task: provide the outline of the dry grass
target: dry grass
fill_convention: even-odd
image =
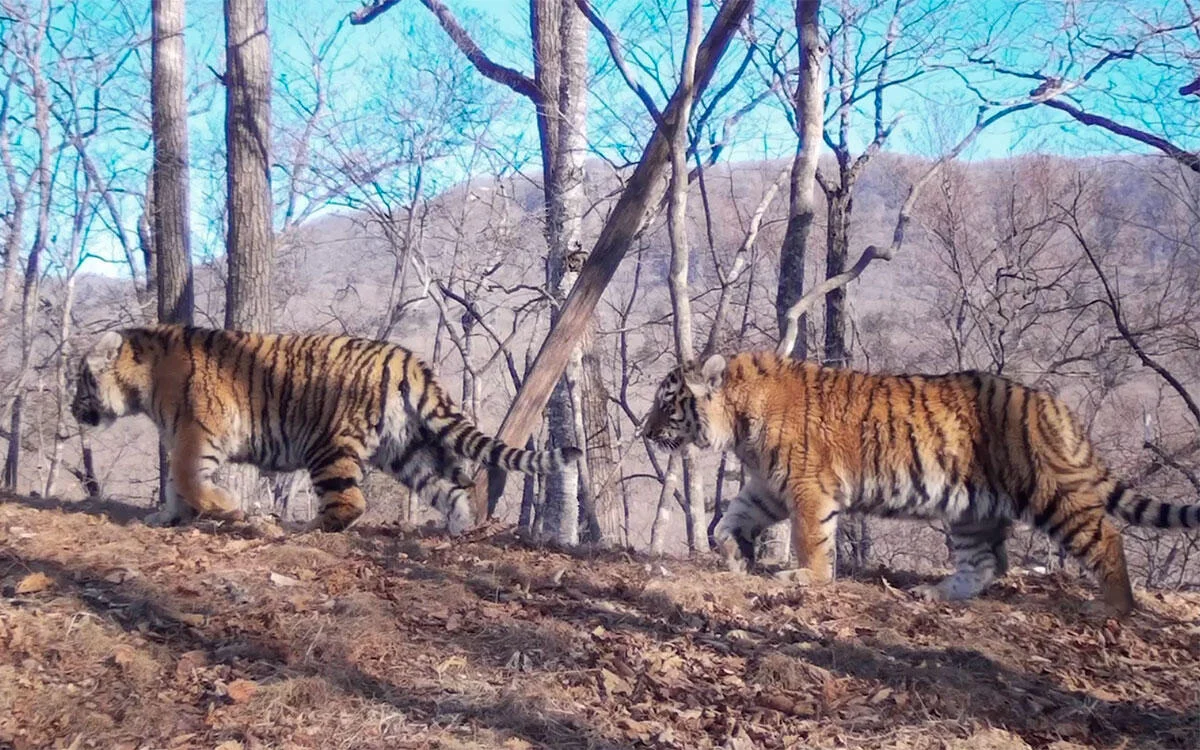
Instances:
[[[621,553],[594,551],[571,555],[531,549],[506,532],[453,543],[424,529],[366,528],[342,535],[307,534],[280,540],[248,538],[243,528],[156,530],[9,502],[0,511],[0,747],[215,747],[233,741],[245,748],[506,748],[707,747],[1055,748],[1104,747],[1185,748],[1200,746],[1200,595],[1138,592],[1142,610],[1124,623],[1095,618],[1083,611],[1093,587],[1064,576],[1010,576],[983,600],[955,606],[920,603],[885,583],[879,574],[813,590],[720,572],[709,562],[651,561]],[[35,572],[46,576],[44,589],[17,595],[20,582]]]

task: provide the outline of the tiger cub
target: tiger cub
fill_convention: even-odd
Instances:
[[[1190,528],[1200,526],[1200,505],[1172,505],[1135,494],[1111,475],[1070,410],[1054,396],[988,373],[961,372],[935,376],[872,375],[781,358],[771,353],[741,353],[728,361],[716,354],[703,363],[677,367],[663,379],[644,425],[644,435],[672,451],[684,444],[735,452],[749,477],[714,531],[732,570],[754,565],[755,539],[765,527],[791,516],[795,550],[809,580],[820,583],[832,579],[835,533],[841,511],[947,520],[957,570],[936,585],[919,587],[916,593],[938,601],[973,598],[1006,571],[1005,542],[1013,518],[1035,525],[1079,559],[1098,577],[1105,603],[1123,615],[1134,607],[1121,539],[1105,511],[1136,525]]]
[[[338,335],[268,335],[175,326],[156,326],[105,333],[81,362],[72,412],[79,423],[96,426],[129,414],[147,414],[159,428],[162,443],[170,450],[170,488],[164,510],[146,519],[153,524],[176,523],[189,511],[217,517],[239,517],[233,498],[212,483],[213,472],[225,461],[250,463],[272,471],[307,470],[320,497],[320,513],[312,526],[330,531],[343,530],[361,516],[366,506],[360,487],[367,462],[387,472],[446,514],[448,531],[457,536],[474,522],[463,458],[504,470],[536,473],[573,467],[581,453],[575,447],[543,452],[515,449],[480,432],[447,396],[428,366],[407,349],[390,343]]]

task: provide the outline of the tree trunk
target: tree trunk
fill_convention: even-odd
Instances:
[[[805,262],[815,211],[815,193],[816,173],[823,132],[823,90],[819,76],[825,51],[821,39],[819,22],[820,0],[797,0],[795,15],[799,36],[799,80],[794,97],[798,142],[791,173],[788,221],[781,249],[779,282],[776,299],[777,317],[781,339],[786,329],[786,312],[803,295]],[[802,359],[807,355],[804,319],[802,319],[791,356]]]
[[[826,278],[832,278],[846,271],[849,241],[849,225],[852,208],[850,190],[843,179],[843,187],[827,194],[827,235]],[[840,287],[829,292],[825,299],[825,313],[824,364],[834,367],[847,367],[851,363],[846,338],[846,298],[845,287]]]
[[[157,316],[160,323],[192,324],[194,312],[193,268],[190,254],[187,113],[185,95],[186,60],[184,42],[185,0],[152,0],[152,70],[151,93],[154,163],[147,192],[144,216],[149,215],[149,236],[139,227],[149,284],[154,284],[157,294]],[[164,502],[168,490],[169,460],[166,447],[159,443],[159,501]]]
[[[226,102],[225,131],[227,151],[226,177],[228,208],[226,308],[225,327],[232,329],[263,331],[271,326],[271,276],[273,256],[272,205],[269,176],[270,164],[270,119],[271,65],[265,0],[225,0],[226,52]]]
[[[547,246],[546,273],[547,285],[558,300],[565,297],[575,277],[568,264],[581,262],[573,256],[582,252],[582,228],[584,161],[586,150],[586,56],[587,22],[572,0],[532,0],[531,17],[535,65],[535,85],[540,95],[537,116],[542,155]],[[576,545],[579,538],[578,481],[563,481],[565,477],[549,477],[545,505],[546,530],[560,544]],[[557,448],[578,443],[567,379],[583,387],[580,352],[576,350],[565,379],[553,390],[547,410],[550,447]],[[552,324],[557,318],[557,308],[551,311]]]
[[[53,184],[52,163],[53,148],[50,139],[50,93],[41,66],[41,51],[49,18],[43,18],[38,32],[38,44],[28,57],[28,63],[34,101],[34,124],[38,142],[38,160],[35,179],[38,192],[38,206],[35,235],[26,263],[22,292],[20,359],[19,369],[14,383],[15,394],[11,408],[8,448],[3,473],[3,487],[16,491],[20,472],[21,439],[26,379],[31,366],[35,319],[41,270],[40,262],[49,238],[49,225]]]
[[[228,218],[225,328],[237,330],[266,331],[271,327],[271,276],[273,261],[272,204],[269,176],[270,164],[270,119],[271,65],[265,0],[225,0],[226,68],[224,79],[226,91],[225,131],[227,155],[226,173]],[[227,469],[225,483],[240,500],[243,510],[254,511],[256,498],[266,498],[269,493],[252,466]]]
[[[152,252],[156,268],[157,310],[159,322],[191,324],[193,320],[194,296],[189,223],[190,219],[187,116],[185,96],[185,78],[186,64],[184,42],[185,0],[153,0],[152,65],[152,131],[154,147],[151,199]]]

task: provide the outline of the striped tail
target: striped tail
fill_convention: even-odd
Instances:
[[[1200,528],[1200,504],[1176,505],[1164,502],[1138,494],[1118,482],[1108,497],[1106,508],[1108,513],[1115,515],[1134,525],[1164,528]]]
[[[428,419],[428,427],[452,453],[491,467],[528,474],[546,473],[575,463],[581,455],[581,451],[574,447],[540,451],[533,451],[514,448],[497,439],[484,434],[464,415],[456,411],[451,411],[442,416],[435,416]]]

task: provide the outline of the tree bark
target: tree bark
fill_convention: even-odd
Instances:
[[[582,225],[584,170],[586,147],[586,21],[572,0],[533,0],[531,7],[531,30],[534,50],[537,117],[542,156],[547,248],[546,269],[547,286],[558,300],[566,296],[576,276],[568,266],[579,263],[573,256],[582,252]],[[582,351],[575,350],[565,377],[552,392],[547,408],[549,443],[554,449],[578,443],[586,451],[586,437],[581,444],[567,380],[582,390],[587,384],[581,373]],[[579,481],[563,476],[548,477],[544,527],[559,544],[572,545],[579,541]],[[591,349],[592,337],[586,336],[580,345]],[[557,309],[551,311],[551,324],[557,319]],[[587,476],[586,466],[580,477]]]
[[[226,70],[224,81],[226,92],[225,132],[227,155],[227,264],[225,327],[234,330],[267,331],[272,324],[271,281],[273,260],[272,205],[270,185],[270,116],[271,70],[266,0],[225,0]],[[238,466],[225,469],[225,483],[248,512],[255,509],[255,498],[268,496],[267,487],[257,478],[258,473],[252,466]]]
[[[187,113],[185,96],[186,64],[184,40],[185,0],[152,0],[152,54],[151,93],[154,163],[147,192],[145,213],[149,215],[149,235],[140,237],[150,284],[155,284],[158,320],[162,323],[192,324],[194,312],[193,270],[190,252]],[[159,500],[164,502],[168,491],[169,459],[166,447],[159,443]]]
[[[154,153],[151,195],[147,197],[151,210],[151,243],[155,269],[147,267],[147,272],[155,271],[158,321],[165,323],[192,324],[194,304],[193,272],[190,249],[190,221],[187,113],[185,95],[185,79],[186,63],[184,42],[185,0],[152,0],[152,130]]]
[[[801,297],[804,287],[804,268],[815,211],[815,193],[816,173],[823,131],[824,94],[820,76],[825,50],[821,40],[819,20],[820,0],[797,0],[795,12],[796,23],[799,33],[799,80],[794,96],[797,137],[797,150],[792,164],[788,220],[780,253],[780,270],[776,301],[777,318],[781,339],[787,329],[786,312]],[[801,320],[794,346],[788,354],[802,360],[807,353],[804,321]]]
[[[265,0],[225,0],[226,68],[224,79],[226,94],[225,130],[227,150],[226,178],[228,207],[227,251],[228,259],[225,328],[262,331],[271,326],[271,278],[273,255],[272,218],[272,200],[270,188],[270,119],[271,65]]]

